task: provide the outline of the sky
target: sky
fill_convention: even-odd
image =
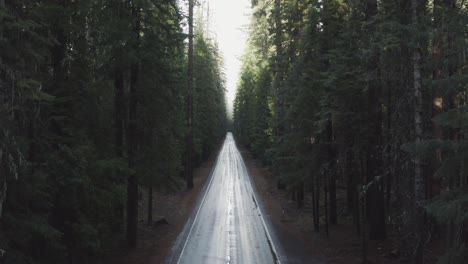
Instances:
[[[209,11],[210,15],[209,22],[209,31],[216,40],[219,48],[224,60],[224,71],[226,79],[226,96],[228,108],[228,113],[232,115],[232,106],[235,96],[241,64],[241,57],[245,47],[247,36],[247,32],[246,28],[249,22],[250,6],[252,0],[204,0],[205,6],[209,6]]]

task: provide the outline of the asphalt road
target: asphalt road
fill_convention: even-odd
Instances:
[[[275,240],[268,222],[264,219],[247,171],[243,160],[235,144],[232,134],[228,133],[214,169],[209,184],[196,212],[191,217],[175,245],[172,256],[167,262],[172,263],[185,263],[196,264],[201,263],[205,264],[218,263],[228,264],[235,263],[281,263],[278,244]]]

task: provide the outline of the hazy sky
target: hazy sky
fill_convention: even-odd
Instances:
[[[234,99],[241,63],[240,59],[243,53],[247,36],[246,26],[248,25],[251,0],[204,0],[206,4],[209,4],[210,16],[209,25],[210,23],[209,29],[218,42],[220,51],[224,59],[224,71],[227,81],[227,96],[228,110],[231,114],[232,108],[232,103]]]

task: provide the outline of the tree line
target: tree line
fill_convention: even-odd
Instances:
[[[390,228],[398,234],[399,256],[401,262],[424,263],[425,245],[436,239],[444,241],[445,254],[439,258],[441,263],[464,263],[468,257],[467,242],[468,156],[467,65],[468,35],[466,24],[468,20],[467,2],[457,0],[386,0],[344,1],[340,0],[282,1],[253,0],[248,48],[243,57],[243,65],[234,106],[234,128],[237,139],[247,146],[254,155],[270,168],[277,181],[278,187],[287,189],[301,209],[304,205],[304,195],[312,197],[313,226],[315,231],[328,234],[328,226],[339,224],[340,215],[351,215],[357,235],[363,240],[363,262],[367,257],[367,240],[385,240]],[[345,190],[346,208],[337,207],[337,192]]]
[[[185,16],[175,0],[104,1],[100,0],[60,1],[0,0],[0,246],[2,263],[85,263],[94,257],[102,255],[123,244],[133,246],[137,243],[139,186],[149,188],[149,198],[153,191],[177,190],[185,186],[184,166],[187,149],[187,59],[184,26]],[[203,33],[201,26],[194,40],[193,139],[194,144],[191,158],[196,166],[212,152],[225,133],[226,119],[223,78],[216,47]]]

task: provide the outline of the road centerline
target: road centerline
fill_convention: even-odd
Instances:
[[[244,162],[236,146],[232,134],[228,132],[221,151],[217,159],[216,165],[202,200],[192,222],[186,225],[191,225],[176,263],[205,264],[223,263],[227,264],[242,263],[280,263],[276,249],[262,214]],[[252,210],[259,211],[252,214]]]

